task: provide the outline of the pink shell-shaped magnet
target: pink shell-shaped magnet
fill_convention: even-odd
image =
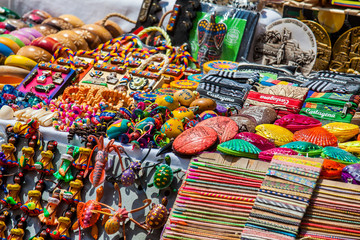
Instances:
[[[320,127],[322,125],[320,121],[311,117],[306,116],[298,114],[289,114],[275,121],[274,125],[278,125],[288,129],[289,130],[293,132],[300,130],[305,129],[316,127]]]
[[[269,162],[271,161],[273,156],[276,155],[280,154],[283,155],[297,155],[299,154],[295,151],[291,149],[287,148],[273,148],[268,150],[260,152],[258,156],[259,160],[267,161]]]
[[[246,141],[254,145],[262,151],[265,151],[276,147],[274,143],[263,137],[257,134],[249,132],[243,132],[239,133],[233,138],[237,139],[241,139]]]

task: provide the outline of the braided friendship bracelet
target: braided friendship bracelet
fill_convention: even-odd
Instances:
[[[308,179],[294,175],[286,173],[280,171],[272,170],[268,170],[267,175],[274,176],[281,178],[285,180],[293,182],[299,184],[304,185],[308,187],[314,188],[316,185],[316,181],[312,181]]]
[[[250,213],[250,217],[258,218],[266,220],[276,221],[277,222],[288,224],[296,226],[299,226],[300,225],[300,221],[290,221],[286,219],[281,219],[279,218],[266,215],[255,213],[251,212],[253,213]]]
[[[337,222],[350,223],[358,225],[360,225],[360,222],[348,220],[338,219],[334,217],[332,218],[320,216],[310,214],[305,216],[306,218],[309,217],[317,218],[327,220],[335,221]]]
[[[259,189],[259,191],[265,193],[274,195],[283,197],[288,198],[289,198],[305,202],[305,203],[309,203],[309,200],[304,198],[292,195],[279,192],[263,189]]]
[[[258,226],[265,230],[273,232],[275,229],[275,231],[279,231],[283,232],[280,234],[288,235],[292,235],[295,237],[297,233],[298,228],[291,228],[287,226],[279,225],[281,224],[275,224],[277,225],[267,222],[269,221],[262,221],[258,219],[255,219],[249,218],[248,222],[246,224],[247,227],[250,223],[252,227],[257,226]]]
[[[221,171],[217,172],[210,170],[210,169],[207,171],[191,168],[189,168],[189,171],[192,172],[214,176],[227,177],[227,178],[236,179],[252,182],[258,183],[262,183],[262,181],[261,180],[253,179],[242,177],[236,174],[236,175],[234,174],[232,175],[221,173]]]
[[[266,230],[250,228],[245,228],[242,233],[242,236],[251,235],[259,236],[260,233],[260,236],[266,236],[270,239],[283,240],[287,240],[291,239],[292,240],[294,238],[288,238],[290,237],[282,234],[280,234],[276,233],[267,231]]]
[[[343,210],[346,208],[342,208],[335,206],[327,206],[325,207],[321,204],[312,204],[314,205],[310,205],[312,209],[313,208],[323,210],[332,211],[348,214],[359,216],[360,216],[360,211],[358,212],[351,211],[347,210]]]
[[[300,220],[303,218],[300,216],[298,216],[286,213],[279,211],[274,210],[269,208],[261,207],[257,206],[259,205],[255,205],[254,204],[253,209],[262,211],[267,212],[278,215],[286,217],[293,218]]]
[[[295,174],[300,175],[317,179],[318,175],[317,174],[309,173],[303,171],[299,169],[294,168],[290,168],[279,165],[271,165],[268,169],[279,170]]]
[[[317,162],[309,160],[301,159],[289,156],[274,155],[272,162],[274,160],[279,160],[281,161],[295,163],[300,165],[299,167],[303,168],[307,167],[311,167],[316,169],[318,169],[314,171],[321,171],[322,163],[323,162]]]
[[[261,197],[258,197],[256,200],[256,202],[258,202],[270,205],[288,209],[304,213],[305,212],[305,208],[303,208],[289,204],[282,202],[280,202],[276,201]]]
[[[226,169],[236,169],[241,170],[246,172],[257,173],[262,174],[260,175],[265,176],[266,172],[267,171],[263,171],[254,169],[240,168],[242,167],[230,166],[214,162],[211,162],[200,159],[194,159],[194,162],[191,163],[200,162],[202,162],[206,164],[214,165],[222,167]]]
[[[286,190],[296,192],[307,194],[311,194],[313,191],[313,189],[309,187],[297,185],[292,184],[288,183],[275,181],[267,179],[265,179],[262,185]]]
[[[205,181],[191,179],[187,179],[184,181],[189,182],[194,182],[206,184],[211,185],[215,185],[225,187],[229,187],[242,189],[249,190],[257,191],[260,188],[247,187],[235,185],[227,184],[217,183]]]

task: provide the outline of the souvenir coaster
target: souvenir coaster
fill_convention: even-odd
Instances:
[[[317,51],[316,39],[310,28],[307,25],[296,19],[285,18],[275,21],[266,27],[266,31],[257,41],[254,51],[254,60],[259,63],[275,66],[286,65],[298,67],[302,74],[307,75],[310,73],[315,63]]]
[[[134,100],[139,101],[137,102],[143,101],[141,102],[148,101],[155,102],[157,96],[159,96],[158,94],[154,93],[136,93],[134,96]]]
[[[325,70],[329,69],[328,68],[329,63],[331,59],[331,55],[332,51],[331,46],[331,41],[329,35],[323,26],[322,26],[318,23],[314,21],[306,20],[301,21],[306,24],[312,31],[315,37],[316,41],[317,48],[317,52],[315,64],[313,68],[314,71]]]
[[[172,81],[170,84],[171,88],[182,89],[188,89],[193,91],[196,90],[196,89],[199,84],[198,82],[189,80],[180,80],[176,81]]]
[[[190,74],[187,78],[187,80],[196,81],[196,82],[200,82],[202,77],[203,77],[203,74],[192,74],[191,76]]]
[[[203,68],[204,74],[207,74],[210,70],[214,70],[218,71],[222,70],[229,71],[236,71],[238,64],[237,62],[228,61],[224,60],[214,60],[216,61],[212,61],[206,62],[203,66]]]
[[[157,90],[156,88],[154,92],[157,94],[162,95],[166,95],[173,96],[174,94],[177,90],[173,88],[158,88]]]

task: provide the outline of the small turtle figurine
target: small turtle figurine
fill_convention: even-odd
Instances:
[[[174,177],[174,173],[177,173],[181,171],[181,168],[177,169],[178,170],[173,171],[170,166],[171,162],[171,159],[169,155],[165,155],[165,160],[166,164],[163,164],[159,166],[156,166],[156,170],[153,179],[153,183],[148,184],[149,188],[150,187],[154,186],[160,190],[170,187],[175,193],[177,189],[172,189],[170,185],[172,184]]]
[[[142,228],[148,231],[149,231],[149,235],[154,229],[158,229],[164,226],[168,218],[169,212],[166,207],[168,200],[166,196],[162,198],[161,204],[152,204],[152,208],[151,209],[147,215],[145,221],[142,225]]]

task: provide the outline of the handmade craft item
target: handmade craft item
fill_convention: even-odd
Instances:
[[[274,143],[263,137],[257,134],[256,134],[249,132],[241,132],[243,133],[239,133],[233,138],[236,139],[241,139],[246,141],[252,144],[258,148],[262,151],[265,151],[270,149],[275,148],[275,147]]]
[[[321,154],[323,150],[323,147],[309,142],[299,141],[295,141],[281,146],[281,148],[287,148],[291,149],[304,156],[309,157],[319,157]]]
[[[43,211],[44,212],[39,215],[38,216],[39,220],[44,224],[49,226],[53,226],[58,224],[58,218],[56,214],[57,210],[62,199],[62,196],[61,191],[59,188],[55,188],[53,192],[51,197],[48,197],[47,202],[48,202]]]
[[[4,199],[0,199],[0,202],[3,206],[4,207],[12,209],[16,209],[20,208],[22,204],[20,198],[20,193],[24,179],[23,173],[20,172],[20,173],[15,174],[13,178],[14,182],[13,184],[8,184],[7,187],[7,194]]]
[[[209,127],[216,131],[220,143],[222,143],[234,138],[238,131],[239,130],[237,125],[236,122],[229,118],[221,116],[216,116],[218,117],[213,117],[202,121],[195,126],[199,127],[203,126],[208,127]]]
[[[340,179],[342,175],[342,172],[343,168],[347,165],[342,164],[332,160],[326,159],[324,159],[324,160],[321,173],[320,174],[320,178],[329,179]]]
[[[334,147],[329,146],[324,148],[323,148],[321,156],[324,158],[327,158],[346,165],[350,165],[352,164],[359,163],[360,161],[360,159],[355,156],[352,154],[342,149]]]
[[[26,219],[27,218],[21,217],[17,222],[15,227],[10,230],[10,234],[7,239],[10,240],[23,240],[23,239],[25,235],[25,231],[27,226]]]
[[[286,145],[284,145],[280,148],[273,148],[263,151],[260,152],[258,156],[259,160],[261,160],[269,162],[271,161],[274,155],[298,155],[298,152],[297,152],[290,148],[285,148],[284,146]]]
[[[77,169],[80,170],[84,170],[89,169],[90,172],[93,168],[92,163],[90,158],[91,154],[92,151],[96,142],[94,141],[86,141],[85,143],[85,147],[80,147],[79,150],[79,155],[75,161],[71,164]],[[88,164],[90,164],[89,168],[88,165]]]
[[[153,182],[147,185],[150,187],[154,186],[158,189],[160,194],[160,191],[169,187],[170,187],[172,191],[176,192],[176,189],[172,188],[171,184],[173,183],[174,178],[174,174],[175,174],[181,171],[181,168],[176,169],[178,170],[173,171],[170,166],[171,162],[171,158],[168,154],[165,158],[165,163],[167,164],[158,165],[154,165],[156,166],[156,170],[153,177]]]
[[[314,128],[306,129],[295,132],[293,137],[294,141],[303,141],[313,143],[317,145],[325,147],[328,146],[337,146],[338,142],[338,141],[334,134],[331,133],[324,128],[320,127],[316,127]]]
[[[264,177],[265,171],[268,167],[268,163],[242,158],[241,161],[237,158],[228,156],[220,157],[220,155],[215,153],[203,153],[196,158],[191,160],[187,174],[179,191],[173,207],[169,215],[169,219],[164,228],[161,238],[166,239],[190,238],[191,239],[239,239],[246,221],[253,205],[259,188]]]
[[[359,173],[360,171],[360,164],[350,164],[352,165],[345,166],[342,170],[341,177],[342,181],[346,183],[350,183],[359,185],[360,183]]]
[[[63,200],[68,204],[76,204],[80,202],[81,202],[81,192],[84,186],[83,180],[83,172],[81,172],[76,175],[76,179],[72,181],[69,182],[69,186],[68,191],[63,194]]]
[[[272,108],[263,106],[252,106],[250,107],[246,107],[240,110],[239,109],[239,114],[249,115],[255,119],[258,125],[263,124],[268,124],[272,123],[276,120],[277,116],[277,115],[276,111]]]
[[[258,125],[255,129],[257,134],[271,141],[273,141],[276,146],[281,146],[290,142],[293,140],[293,133],[286,129],[277,125],[271,124],[260,124],[262,125]]]
[[[40,173],[46,175],[52,175],[55,171],[53,164],[54,155],[57,149],[57,142],[53,140],[52,140],[47,143],[47,150],[40,153],[41,157],[39,161],[34,164],[35,169]]]
[[[254,205],[248,218],[243,231],[241,237],[245,239],[265,239],[261,236],[270,236],[274,239],[284,239],[288,240],[295,239],[302,219],[309,204],[309,202],[319,177],[323,161],[322,159],[308,158],[297,156],[293,156],[275,155],[272,160],[264,180],[258,194]]]
[[[56,229],[50,232],[50,237],[55,240],[70,239],[70,235],[69,230],[71,226],[71,221],[72,217],[74,214],[75,213],[70,210],[69,210],[65,212],[65,216],[62,216],[58,218],[58,223]]]
[[[358,215],[358,210],[356,207],[359,202],[359,198],[358,195],[360,191],[359,186],[354,184],[343,183],[336,181],[321,179],[318,183],[316,187],[300,227],[299,237],[304,238],[331,239],[331,238],[348,239],[356,239],[360,237],[360,232],[356,227],[359,222]]]
[[[222,143],[217,146],[217,150],[223,153],[234,156],[251,158],[256,159],[261,151],[260,149],[259,149],[251,143],[245,140],[239,139],[232,139],[232,140],[225,142]]]
[[[204,126],[199,126],[201,127],[190,128],[186,130],[177,137],[173,143],[173,150],[177,153],[184,155],[194,155],[199,153],[208,149],[215,144],[218,138],[217,132],[211,128]]]
[[[311,117],[306,116],[298,114],[288,114],[279,119],[274,122],[275,125],[278,125],[283,127],[286,128],[292,132],[298,131],[299,130],[311,128],[315,127],[319,127],[323,124],[320,121]]]
[[[35,190],[30,190],[28,193],[28,199],[20,208],[24,213],[32,217],[37,216],[43,212],[41,204],[42,198],[42,194],[45,188],[45,184],[43,180],[39,180],[35,185]]]
[[[90,170],[90,162],[92,158],[93,153],[95,149],[99,149],[98,150],[95,157],[95,163],[94,168],[91,172],[89,176],[90,181],[93,186],[96,187],[103,183],[105,179],[105,170],[111,168],[113,163],[112,161],[108,161],[108,153],[114,150],[118,155],[122,171],[124,171],[124,167],[122,161],[121,154],[119,153],[123,152],[123,147],[119,146],[113,144],[115,140],[111,140],[105,147],[104,143],[103,135],[98,138],[93,135],[88,136],[89,142],[95,141],[96,143],[89,158],[89,162],[87,164],[87,168],[84,173],[84,177],[86,177]]]
[[[339,122],[334,122],[324,125],[323,127],[331,133],[335,135],[339,142],[343,142],[347,141],[356,136],[359,132],[359,126],[358,126],[354,124]]]

